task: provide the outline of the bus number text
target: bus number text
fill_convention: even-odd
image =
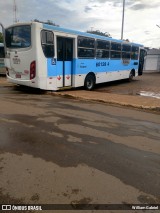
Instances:
[[[109,65],[109,63],[105,62],[97,62],[96,65],[96,67],[105,66]]]

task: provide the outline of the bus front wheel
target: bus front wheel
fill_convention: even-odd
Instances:
[[[88,90],[93,90],[93,89],[95,86],[95,76],[91,74],[88,74],[86,77],[84,84],[85,88]]]
[[[128,81],[131,82],[133,80],[134,74],[133,70],[132,70],[129,75]]]

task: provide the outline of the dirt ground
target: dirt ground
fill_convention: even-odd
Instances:
[[[160,93],[160,72],[150,73],[152,72],[149,72],[145,73],[141,76],[139,76],[129,83],[125,80],[118,81],[114,82],[111,82],[103,84],[97,85],[96,90],[96,91],[103,92],[120,94],[133,95],[139,95],[140,92],[143,91],[149,92]]]
[[[103,84],[96,85],[95,89],[92,91],[86,91],[84,88],[74,89],[66,91],[58,92],[57,94],[64,96],[68,96],[79,99],[86,100],[103,102],[105,103],[129,107],[132,107],[140,109],[150,110],[158,112],[160,112],[160,87],[159,83],[160,73],[144,73],[144,75],[136,78],[131,82],[127,82],[127,80],[116,81],[114,82],[110,82]]]

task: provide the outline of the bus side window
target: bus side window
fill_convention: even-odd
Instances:
[[[95,56],[95,39],[91,38],[87,38],[82,36],[79,36],[78,39],[78,57],[81,58],[94,58]]]
[[[111,42],[111,59],[120,59],[121,57],[121,43]]]
[[[138,60],[139,52],[139,47],[137,46],[132,46],[131,55],[131,59],[134,60]]]
[[[130,61],[131,53],[131,45],[127,44],[122,44],[122,59],[129,59]]]
[[[96,51],[96,58],[101,59],[102,59],[105,58],[103,59],[109,58],[109,57],[110,42],[109,41],[97,40],[96,43],[96,48],[97,46]]]
[[[44,30],[42,30],[41,33],[41,41],[42,47],[45,57],[50,58],[54,57],[54,36],[53,32]]]

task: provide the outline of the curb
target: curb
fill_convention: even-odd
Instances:
[[[149,110],[153,111],[160,112],[160,100],[154,98],[139,96],[121,95],[119,94],[103,93],[91,91],[63,91],[59,92],[51,93],[57,96],[60,96],[72,98],[82,100],[93,101],[111,104],[122,106],[131,107],[139,109]]]

